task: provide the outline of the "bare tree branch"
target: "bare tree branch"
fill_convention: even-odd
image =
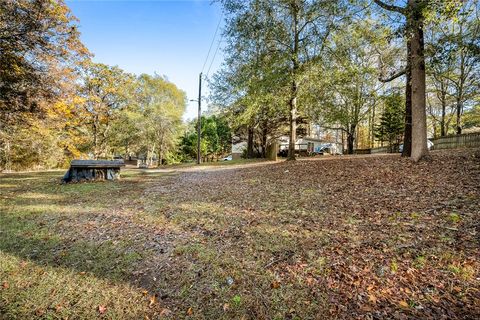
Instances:
[[[379,77],[378,81],[385,83],[390,82],[406,74],[406,68],[405,68],[393,74],[390,77],[386,78]]]
[[[406,13],[406,9],[402,7],[394,5],[387,4],[382,1],[378,0],[373,0],[376,4],[386,10],[391,11],[397,12],[405,15]]]

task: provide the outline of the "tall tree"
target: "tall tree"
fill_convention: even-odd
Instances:
[[[325,123],[326,127],[342,130],[347,136],[347,152],[352,155],[359,124],[367,118],[369,113],[378,102],[377,93],[381,88],[382,84],[377,80],[377,48],[386,45],[382,28],[372,25],[372,21],[367,20],[348,25],[344,25],[336,31],[328,42],[328,47],[324,67],[313,82],[310,92],[315,97],[322,97],[315,105],[318,110],[318,120]]]
[[[52,75],[59,68],[68,66],[72,61],[80,59],[88,53],[84,46],[80,42],[75,19],[63,1],[21,0],[5,0],[0,2],[0,105],[3,117],[8,112],[34,111],[39,108],[40,101],[48,100],[56,96],[56,89],[61,78]]]
[[[282,92],[285,98],[289,128],[289,159],[294,161],[297,122],[301,108],[298,102],[299,91],[303,83],[302,75],[309,64],[308,62],[318,57],[324,48],[324,43],[329,34],[335,18],[335,8],[339,6],[337,2],[328,1],[284,0],[280,1],[262,0],[241,1],[237,0],[222,0],[226,13],[234,17],[227,24],[231,41],[239,47],[243,47],[247,44],[252,44],[251,48],[258,49],[258,43],[261,49],[270,59],[269,74],[273,75],[275,86],[270,88],[270,94]],[[252,50],[248,57],[250,61],[254,61],[255,53],[259,50]],[[260,83],[265,81],[259,78]]]
[[[426,108],[426,84],[425,61],[424,26],[427,18],[433,16],[437,13],[441,15],[449,15],[463,2],[459,0],[450,0],[443,2],[439,2],[432,0],[408,0],[404,6],[388,3],[381,0],[373,0],[377,5],[386,10],[403,16],[406,20],[405,25],[407,44],[407,84],[407,108],[406,117],[409,115],[408,103],[411,103],[411,142],[411,159],[416,162],[428,154],[427,139]],[[409,137],[406,136],[407,143]]]
[[[426,84],[425,67],[424,44],[424,11],[428,4],[429,0],[408,0],[406,6],[404,7],[386,3],[380,0],[374,0],[375,3],[386,10],[404,15],[406,19],[406,33],[408,44],[408,69],[410,80],[406,85],[412,88],[407,92],[407,101],[411,101],[411,119],[412,123],[411,142],[411,157],[415,162],[428,155],[427,138],[426,109]],[[412,97],[408,97],[409,92]],[[408,116],[409,110],[406,111]]]
[[[475,88],[480,82],[480,23],[478,19],[480,12],[480,3],[477,1],[469,0],[464,2],[454,19],[448,19],[442,20],[434,25],[436,32],[431,35],[430,48],[431,60],[433,68],[435,80],[445,87],[450,87],[451,91],[451,95],[454,99],[456,118],[455,130],[457,134],[462,134],[462,117],[465,107],[469,107],[478,93]]]
[[[107,157],[111,152],[109,142],[111,141],[110,136],[112,125],[119,112],[127,106],[129,102],[129,98],[132,92],[134,77],[117,67],[112,67],[99,63],[87,62],[83,74],[83,82],[80,88],[79,94],[82,99],[80,106],[85,116],[85,121],[89,127],[89,134],[91,138],[91,149],[94,158]]]
[[[14,133],[22,128],[31,127],[37,116],[44,116],[48,108],[63,94],[62,83],[71,76],[77,63],[88,55],[88,51],[80,42],[76,24],[76,20],[62,0],[56,1],[28,0],[2,0],[0,4],[0,167],[4,167],[12,158],[9,153],[14,142],[19,147],[27,141],[12,141],[19,136]]]
[[[143,74],[137,80],[138,85],[137,89],[138,93],[136,97],[139,111],[143,115],[138,125],[140,128],[140,133],[143,146],[147,151],[151,162],[155,154],[158,156],[159,164],[162,164],[164,159],[171,153],[176,146],[179,139],[182,125],[182,117],[185,110],[186,100],[186,96],[184,92],[180,90],[172,83],[157,75],[152,76]]]

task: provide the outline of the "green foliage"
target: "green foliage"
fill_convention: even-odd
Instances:
[[[375,137],[380,141],[385,142],[392,148],[392,152],[396,150],[402,139],[405,125],[404,124],[404,98],[398,93],[393,93],[383,97],[385,107],[383,113],[380,117],[380,122],[375,129]]]
[[[463,120],[464,120],[464,128],[468,129],[471,128],[480,128],[480,105],[476,105],[471,109],[465,112]]]
[[[1,1],[0,9],[0,121],[5,122],[23,112],[38,112],[45,107],[44,102],[52,100],[58,93],[61,86],[62,75],[74,61],[81,59],[88,53],[80,41],[76,21],[63,1],[21,0]]]
[[[222,116],[211,115],[213,116],[201,116],[201,139],[200,150],[203,158],[217,158],[230,152],[232,140],[231,130],[226,118]],[[197,121],[192,121],[187,131],[181,139],[180,150],[181,158],[185,161],[196,159],[197,155]]]

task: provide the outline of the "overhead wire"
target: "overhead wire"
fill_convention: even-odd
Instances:
[[[201,72],[203,73],[204,70],[210,56],[211,50],[215,41],[223,16],[223,14],[222,14],[217,25],[215,32],[210,45],[207,55],[202,68]],[[216,52],[218,50],[218,46],[217,48]]]
[[[223,34],[218,42],[217,47],[215,51],[214,55],[212,59],[207,72],[206,76],[207,78],[209,74],[214,61],[215,61],[216,56],[219,49],[222,41],[223,39]]]

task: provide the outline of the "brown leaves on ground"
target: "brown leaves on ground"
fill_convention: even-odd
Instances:
[[[84,278],[91,274],[136,285],[149,318],[238,319],[314,319],[318,317],[344,319],[480,319],[480,223],[480,150],[454,150],[446,152],[433,152],[430,160],[415,164],[396,155],[325,158],[273,163],[268,162],[238,166],[222,166],[179,169],[175,172],[146,172],[107,186],[119,187],[107,193],[101,184],[69,186],[64,190],[92,188],[92,193],[79,192],[57,201],[56,206],[67,206],[72,210],[59,217],[57,212],[27,220],[50,226],[48,231],[63,242],[53,248],[53,258],[49,263],[75,269]],[[80,240],[93,245],[76,253],[80,259],[67,259]],[[23,233],[22,237],[29,241],[34,237]],[[115,311],[109,302],[108,315]],[[94,310],[100,301],[95,301],[90,310]],[[17,220],[12,219],[11,226],[18,226]],[[85,209],[86,204],[94,208],[90,211]],[[18,286],[11,281],[10,288]],[[11,199],[19,195],[12,192]]]
[[[195,288],[190,293],[204,315],[217,314],[211,302],[216,295],[210,289],[216,274],[237,274],[234,292],[247,292],[251,297],[237,306],[237,316],[247,311],[253,318],[288,317],[308,318],[320,313],[341,318],[474,318],[480,314],[479,257],[478,229],[480,197],[480,157],[478,151],[434,152],[430,160],[415,164],[396,155],[319,159],[261,165],[253,167],[181,173],[150,187],[148,194],[162,199],[164,204],[156,213],[194,236],[185,245],[190,248],[195,240],[199,249],[185,249],[175,256],[178,264],[193,269],[203,269],[206,277],[195,278]],[[208,261],[210,253],[223,263]],[[277,302],[277,297],[276,290],[284,297]],[[222,308],[224,312],[234,312],[233,308]],[[200,294],[206,290],[210,295]]]

